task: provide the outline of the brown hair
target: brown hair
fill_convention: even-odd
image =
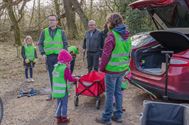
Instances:
[[[57,21],[59,17],[57,15],[53,14],[47,16],[49,17],[53,16],[57,18],[56,19]]]
[[[109,22],[110,24],[109,28],[112,29],[119,25],[119,24],[123,24],[123,18],[120,14],[116,13],[111,13],[113,14],[108,15],[106,19],[108,24]]]

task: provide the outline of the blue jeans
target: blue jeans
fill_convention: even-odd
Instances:
[[[55,116],[60,117],[60,116],[63,117],[67,117],[67,111],[68,99],[68,95],[65,95],[64,98],[60,99],[57,99],[57,106]]]
[[[113,114],[115,118],[122,118],[122,95],[121,88],[122,78],[124,75],[124,73],[119,73],[121,74],[106,74],[105,78],[106,88],[106,95],[105,102],[104,111],[102,115],[102,119],[105,121],[111,121],[112,114]],[[113,110],[113,98],[115,95],[115,100],[116,108],[115,106],[116,110],[114,112]]]

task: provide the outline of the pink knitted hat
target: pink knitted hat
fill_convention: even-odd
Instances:
[[[58,56],[58,62],[65,63],[67,63],[72,61],[72,57],[70,53],[64,49],[62,50],[61,50]]]

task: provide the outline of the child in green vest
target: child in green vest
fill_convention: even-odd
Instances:
[[[72,77],[70,69],[70,62],[72,61],[72,57],[70,53],[67,51],[63,49],[59,54],[58,57],[58,62],[55,66],[53,72],[53,85],[52,98],[58,99],[57,100],[56,114],[57,124],[66,123],[67,123],[71,120],[67,117],[67,109],[68,101],[69,89],[68,89],[70,86],[67,81],[74,82],[78,81],[77,80],[76,78]]]
[[[75,64],[76,56],[78,53],[79,55],[79,51],[77,47],[75,46],[69,46],[68,49],[69,52],[72,56],[72,60],[70,64],[72,66],[70,68],[72,74],[73,72]]]
[[[26,38],[24,40],[24,45],[22,47],[21,54],[22,56],[25,69],[25,81],[28,82],[34,82],[33,75],[33,68],[36,62],[37,57],[36,48],[33,43],[32,37],[30,36],[26,36]],[[28,76],[28,70],[30,74],[30,79]]]

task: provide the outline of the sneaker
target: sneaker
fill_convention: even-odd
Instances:
[[[101,118],[96,118],[96,122],[99,123],[106,125],[111,125],[112,124],[111,121],[105,121]]]
[[[117,118],[114,116],[113,115],[111,119],[114,121],[118,123],[122,123],[123,121],[123,119],[121,118]]]
[[[34,82],[34,79],[32,78],[29,79],[31,80],[29,81]]]
[[[30,79],[25,79],[25,82],[30,82]]]

